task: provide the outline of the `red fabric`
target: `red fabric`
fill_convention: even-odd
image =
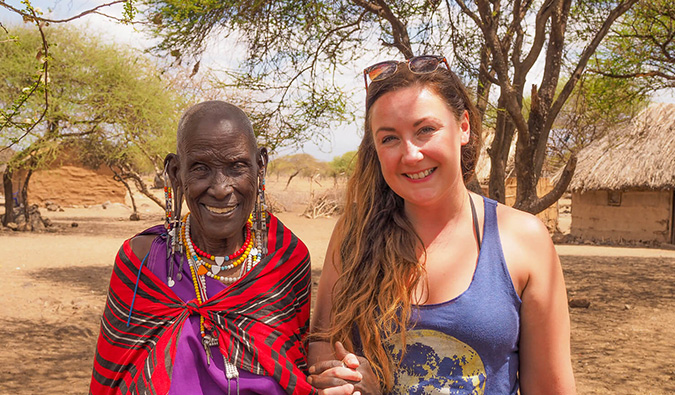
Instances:
[[[206,324],[215,328],[218,335],[222,354],[239,368],[257,374],[273,376],[289,394],[316,394],[315,390],[306,381],[307,364],[305,342],[308,330],[311,269],[307,247],[274,217],[270,215],[268,239],[268,255],[241,279],[201,305],[195,300],[183,303],[168,286],[145,267],[141,267],[141,262],[133,253],[128,239],[123,245],[116,258],[101,326],[90,389],[90,394],[167,394],[171,383],[171,371],[178,341],[184,323],[190,314],[200,314],[205,318]],[[136,284],[138,283],[129,327],[127,322]]]

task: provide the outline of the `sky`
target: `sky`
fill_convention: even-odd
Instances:
[[[301,148],[279,149],[277,156],[301,152],[310,154],[320,160],[328,161],[349,151],[356,150],[361,139],[363,127],[363,106],[359,105],[366,98],[361,71],[365,66],[385,59],[378,58],[380,50],[377,44],[377,50],[365,54],[361,60],[363,64],[346,66],[342,71],[342,75],[338,76],[340,83],[344,85],[349,92],[353,92],[352,100],[356,105],[353,122],[336,126],[334,130],[327,131],[330,140],[319,144],[307,142]],[[117,43],[130,46],[142,50],[151,47],[153,42],[150,38],[132,25],[124,25],[100,15],[88,15],[69,23],[80,26],[109,38]],[[236,37],[226,40],[218,39],[212,40],[209,47],[202,60],[202,70],[210,66],[215,69],[236,68],[237,62],[244,58],[244,49],[236,41]],[[85,10],[90,9],[105,2],[98,0],[31,0],[33,6],[39,8],[46,16],[56,19],[71,17]],[[21,18],[0,6],[0,20],[3,24],[10,23],[21,23]],[[675,92],[671,90],[657,93],[652,99],[658,102],[675,102]],[[101,10],[110,16],[121,17],[123,9],[121,4]],[[539,81],[544,67],[535,67],[527,80]],[[16,8],[24,8],[19,0],[4,0]]]

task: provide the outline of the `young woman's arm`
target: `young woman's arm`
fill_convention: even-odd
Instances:
[[[546,227],[535,216],[507,208],[498,211],[500,231],[504,253],[516,290],[520,292],[522,303],[520,312],[521,328],[519,348],[520,358],[520,388],[522,394],[576,394],[570,354],[570,324],[566,291],[561,264]]]
[[[379,385],[368,363],[365,359],[347,351],[340,343],[336,343],[335,348],[327,341],[314,341],[309,343],[308,352],[308,359],[310,366],[309,383],[319,389],[322,395],[345,395],[355,393],[366,394],[379,393]],[[318,287],[316,303],[311,320],[310,332],[313,334],[326,332],[330,329],[333,288],[339,277],[336,265],[337,254],[336,241],[337,226],[329,243]]]

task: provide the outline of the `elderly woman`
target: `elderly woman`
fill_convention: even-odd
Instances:
[[[169,182],[165,190],[167,201],[166,224],[153,227],[124,242],[116,258],[99,336],[90,392],[94,394],[112,393],[195,394],[302,394],[315,392],[305,379],[306,352],[304,343],[308,328],[310,287],[310,260],[306,246],[274,217],[265,211],[263,186],[268,154],[264,148],[258,149],[251,124],[244,112],[235,106],[221,101],[209,101],[190,107],[180,120],[177,133],[177,152],[165,158],[165,174]],[[181,217],[183,197],[190,212]]]

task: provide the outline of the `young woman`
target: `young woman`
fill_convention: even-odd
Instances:
[[[427,394],[516,394],[565,394],[576,393],[570,360],[569,321],[565,287],[560,263],[545,226],[535,217],[469,192],[464,185],[473,175],[480,144],[480,124],[478,115],[458,77],[450,71],[445,57],[423,55],[404,62],[381,62],[364,70],[367,91],[365,133],[358,151],[356,170],[349,183],[345,213],[337,225],[329,245],[320,284],[311,329],[315,336],[309,347],[310,383],[326,395],[358,393]]]

